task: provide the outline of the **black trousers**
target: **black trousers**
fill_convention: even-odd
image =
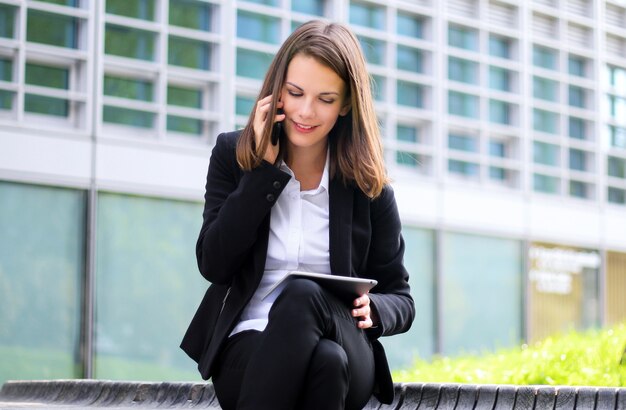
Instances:
[[[351,316],[349,302],[341,301],[312,281],[305,279],[295,279],[288,283],[274,303],[269,314],[269,323],[264,331],[244,331],[229,338],[220,356],[220,364],[213,378],[216,394],[223,409],[285,410],[290,409],[362,409],[371,397],[374,384],[374,361],[371,345],[364,332],[358,328],[356,319]]]

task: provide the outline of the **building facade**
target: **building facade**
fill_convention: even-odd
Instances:
[[[0,380],[84,377],[159,380],[198,379],[193,365],[176,347],[207,284],[196,271],[194,247],[201,220],[203,190],[210,151],[218,133],[244,126],[269,63],[283,39],[300,23],[318,18],[348,23],[361,41],[371,72],[386,156],[404,226],[406,257],[418,314],[410,333],[385,340],[394,367],[408,366],[415,357],[485,351],[535,341],[557,332],[610,325],[626,319],[626,135],[626,3],[622,0],[247,0],[0,0],[0,363]]]

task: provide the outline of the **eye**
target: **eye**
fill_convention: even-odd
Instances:
[[[302,96],[302,93],[297,92],[295,91],[289,90],[287,91],[289,95],[294,97],[298,97]]]
[[[328,104],[332,104],[336,101],[333,99],[327,99],[321,98],[320,100],[325,103]]]

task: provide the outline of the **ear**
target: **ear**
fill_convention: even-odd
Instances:
[[[348,114],[350,112],[351,108],[351,104],[349,100],[348,100],[344,106],[341,109],[339,113],[340,116],[344,116]]]

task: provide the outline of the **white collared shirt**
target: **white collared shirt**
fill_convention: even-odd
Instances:
[[[296,180],[292,171],[283,161],[279,168],[292,176],[271,210],[269,241],[264,273],[258,288],[250,301],[243,311],[239,322],[230,335],[249,329],[264,330],[268,322],[269,310],[282,289],[280,287],[263,300],[269,289],[289,271],[296,270],[323,273],[330,273],[329,242],[329,192],[328,188],[329,178],[329,152],[327,157],[320,185],[315,189],[300,192],[300,183]]]

